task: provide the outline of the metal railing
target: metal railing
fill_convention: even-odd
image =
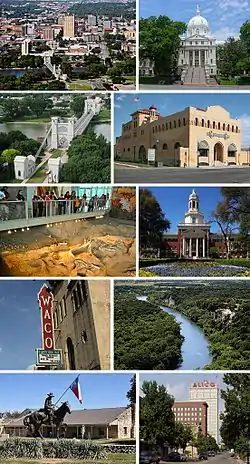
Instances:
[[[110,200],[97,199],[93,201],[85,201],[81,199],[71,200],[64,199],[52,200],[40,200],[24,201],[0,201],[0,221],[36,218],[50,218],[56,216],[80,214],[84,217],[84,213],[99,212],[105,213],[110,210],[111,204]]]

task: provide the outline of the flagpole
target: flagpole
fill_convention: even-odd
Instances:
[[[55,407],[57,404],[66,393],[70,388],[72,384],[72,382],[70,385],[59,398],[54,405]],[[80,373],[77,377],[77,380],[80,376]]]

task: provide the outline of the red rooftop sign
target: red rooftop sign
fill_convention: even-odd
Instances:
[[[42,342],[43,346],[42,346],[44,350],[54,350],[55,346],[54,340],[53,317],[53,295],[47,286],[44,284],[40,290],[38,294],[38,298],[39,304],[41,311],[41,316],[42,338]]]

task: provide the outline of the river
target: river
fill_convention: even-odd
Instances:
[[[4,123],[0,124],[0,132],[20,131],[24,133],[28,138],[32,138],[36,140],[41,137],[44,137],[49,127],[49,123],[45,123],[23,122],[18,121],[11,123],[13,122]],[[107,123],[101,123],[97,124],[91,124],[97,134],[103,134],[109,143],[111,140],[111,125]]]
[[[183,361],[181,367],[178,369],[185,370],[202,369],[205,365],[210,364],[212,360],[209,352],[208,345],[208,341],[200,328],[193,323],[186,317],[173,309],[163,306],[159,306],[165,312],[172,315],[176,318],[177,322],[181,323],[181,333],[185,339],[182,346],[182,351]],[[137,299],[141,301],[147,301],[148,296],[137,296]]]
[[[1,69],[0,71],[0,75],[10,76],[13,75],[18,78],[22,77],[25,74],[29,71],[31,71],[32,70],[20,69],[10,68],[8,69]]]

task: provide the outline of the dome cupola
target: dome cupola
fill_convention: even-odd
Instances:
[[[202,15],[201,17],[199,6],[197,5],[196,15],[189,20],[187,27],[187,35],[188,37],[193,36],[207,36],[209,33],[209,26],[207,21]]]

